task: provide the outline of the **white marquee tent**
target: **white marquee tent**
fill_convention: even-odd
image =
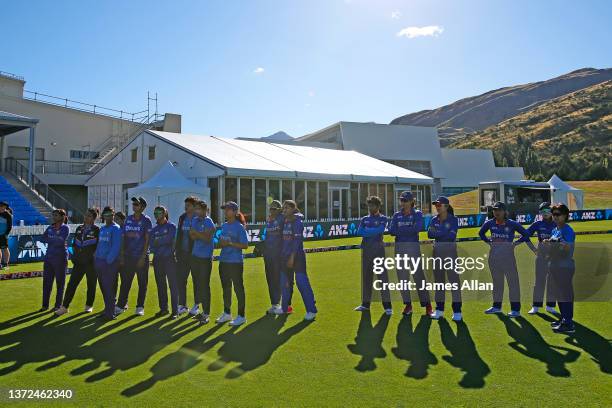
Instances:
[[[156,205],[162,205],[168,209],[170,217],[170,221],[177,224],[179,216],[184,212],[184,199],[188,196],[194,196],[210,203],[210,192],[209,188],[198,185],[192,182],[186,178],[175,168],[171,162],[167,162],[158,172],[145,182],[135,187],[128,190],[129,198],[142,196],[148,203],[145,213],[151,217],[154,224],[153,211]]]
[[[551,197],[553,203],[564,203],[571,209],[583,209],[583,191],[572,186],[566,183],[555,174],[554,173],[548,182],[551,189]]]

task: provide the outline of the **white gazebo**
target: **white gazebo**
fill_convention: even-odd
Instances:
[[[582,209],[584,204],[584,198],[583,191],[568,184],[561,179],[554,173],[548,182],[550,186],[552,203],[564,203],[571,209]]]

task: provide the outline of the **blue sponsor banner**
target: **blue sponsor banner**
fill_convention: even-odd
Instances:
[[[304,222],[304,240],[323,240],[356,236],[359,220],[342,221]],[[11,235],[9,239],[9,248],[12,254],[11,259],[16,263],[42,261],[46,252],[46,245],[41,240],[43,235]],[[600,210],[578,210],[570,212],[570,222],[612,220],[612,209],[602,209]],[[486,214],[457,215],[459,228],[473,228],[481,226],[486,219]],[[247,235],[251,243],[256,243],[265,240],[265,225],[247,225]],[[523,224],[530,224],[541,218],[539,215],[532,213],[516,214],[514,219]],[[432,215],[424,215],[424,231],[428,228]],[[216,244],[221,233],[220,227],[215,234],[214,240]],[[74,235],[71,234],[69,243]],[[73,249],[69,248],[71,254]]]

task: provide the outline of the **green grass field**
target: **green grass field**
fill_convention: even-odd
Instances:
[[[612,406],[612,323],[610,302],[577,302],[575,313],[578,331],[571,337],[553,334],[549,326],[550,315],[527,316],[527,305],[523,306],[524,317],[512,320],[502,316],[487,316],[482,313],[489,304],[488,296],[464,303],[464,324],[448,320],[431,321],[417,304],[413,317],[400,316],[401,302],[394,302],[395,314],[389,318],[383,315],[381,305],[374,304],[371,313],[361,314],[351,310],[360,300],[359,250],[308,254],[309,272],[320,314],[312,324],[301,321],[304,310],[297,290],[294,298],[295,314],[279,318],[265,317],[263,311],[269,306],[261,257],[245,261],[248,324],[237,329],[211,324],[201,326],[187,317],[174,321],[152,317],[157,310],[156,288],[151,272],[145,317],[132,316],[133,308],[113,322],[103,323],[93,315],[81,313],[86,283],[82,282],[69,314],[55,319],[51,313],[38,314],[42,281],[36,278],[0,282],[3,303],[0,312],[0,401],[6,404],[7,389],[74,389],[74,406],[117,406],[129,403],[139,406],[418,406],[557,406],[562,405]],[[534,257],[523,246],[516,249],[527,304]],[[216,261],[212,278],[213,316],[221,312],[221,293]],[[579,236],[579,242],[612,244],[612,235]],[[465,243],[464,251],[474,254],[486,253],[484,243]],[[609,223],[600,222],[596,228],[588,223],[573,223],[576,229],[610,229]],[[349,239],[308,244],[317,246],[351,243]],[[610,252],[603,251],[605,273],[609,274]],[[94,305],[98,311],[103,307],[100,292]],[[48,406],[61,405],[67,401],[45,401]],[[130,305],[135,303],[136,285],[134,281]],[[12,267],[35,269],[37,264]]]

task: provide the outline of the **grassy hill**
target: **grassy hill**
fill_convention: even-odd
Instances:
[[[522,166],[529,178],[539,180],[548,179],[554,172],[563,179],[582,180],[606,180],[611,178],[612,172],[609,161],[612,143],[612,81],[607,81],[549,101],[530,110],[488,128],[465,137],[450,145],[455,148],[484,148],[493,149],[497,166]]]

